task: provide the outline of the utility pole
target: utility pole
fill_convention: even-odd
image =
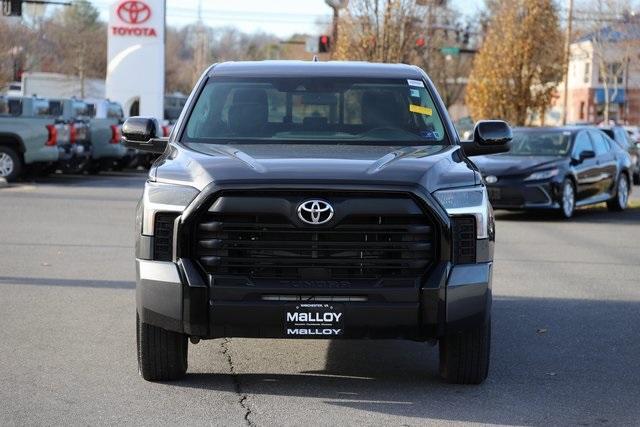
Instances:
[[[348,7],[349,0],[325,0],[325,2],[328,6],[332,8],[333,12],[332,29],[331,52],[332,55],[338,45],[338,38],[339,16],[339,10]]]
[[[332,38],[333,46],[337,46],[338,38],[338,32],[339,14],[339,10],[337,7],[333,7],[332,31]]]
[[[193,75],[192,78],[195,83],[202,72],[209,64],[209,56],[210,50],[209,39],[209,35],[202,19],[202,0],[198,1],[198,19],[195,30],[195,34],[194,65]]]
[[[626,68],[624,72],[625,74],[625,81],[624,104],[624,111],[623,109],[624,117],[624,124],[630,124],[629,121],[629,67],[631,59],[628,55],[626,61]]]
[[[571,38],[572,34],[573,12],[573,0],[568,0],[568,17],[566,33],[565,50],[565,64],[564,89],[563,104],[562,121],[562,125],[566,125],[567,121],[568,97],[569,73],[570,52]]]

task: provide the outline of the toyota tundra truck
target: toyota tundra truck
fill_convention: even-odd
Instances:
[[[26,97],[8,97],[0,96],[0,177],[10,181],[14,181],[21,178],[27,172],[39,175],[48,173],[55,170],[61,155],[69,141],[69,131],[66,125],[50,116],[48,100],[34,96]]]
[[[338,62],[269,61],[220,63],[210,67],[198,81],[170,135],[165,139],[155,118],[131,117],[123,124],[122,141],[128,147],[161,154],[150,170],[136,216],[137,331],[138,367],[144,380],[176,380],[186,373],[189,342],[225,337],[316,339],[406,339],[439,344],[440,372],[445,381],[464,384],[480,384],[488,374],[491,332],[491,288],[495,230],[493,214],[481,176],[469,157],[508,151],[512,133],[505,121],[479,121],[471,141],[461,141],[432,82],[421,68],[409,65]]]

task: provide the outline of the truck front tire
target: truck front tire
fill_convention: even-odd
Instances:
[[[188,342],[186,335],[181,334],[163,329],[140,321],[138,314],[136,316],[138,366],[141,376],[148,381],[163,381],[176,380],[181,378],[185,375],[187,368]]]
[[[491,332],[491,322],[489,317],[483,324],[478,327],[458,333],[447,335],[441,338],[439,343],[440,363],[440,374],[446,382],[457,384],[480,384],[485,380],[488,374],[489,364]]]

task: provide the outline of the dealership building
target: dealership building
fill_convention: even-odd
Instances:
[[[609,119],[619,123],[640,124],[640,16],[630,16],[623,22],[584,36],[571,44],[568,74],[567,123],[600,123],[604,118],[605,104],[609,103]],[[561,84],[558,91],[559,96],[553,109],[555,118],[560,118],[563,102],[564,88]]]

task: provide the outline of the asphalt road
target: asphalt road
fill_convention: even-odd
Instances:
[[[33,424],[131,424],[300,425],[381,424],[407,425],[477,423],[533,425],[638,425],[640,416],[640,209],[614,215],[604,210],[579,211],[572,222],[564,222],[545,215],[499,214],[494,284],[494,330],[490,376],[483,386],[453,386],[442,383],[437,376],[437,348],[423,344],[397,341],[303,341],[235,339],[206,341],[190,347],[188,376],[182,382],[151,384],[138,377],[135,357],[133,231],[134,209],[145,176],[132,173],[93,177],[52,177],[36,184],[24,184],[0,190],[0,425]]]

